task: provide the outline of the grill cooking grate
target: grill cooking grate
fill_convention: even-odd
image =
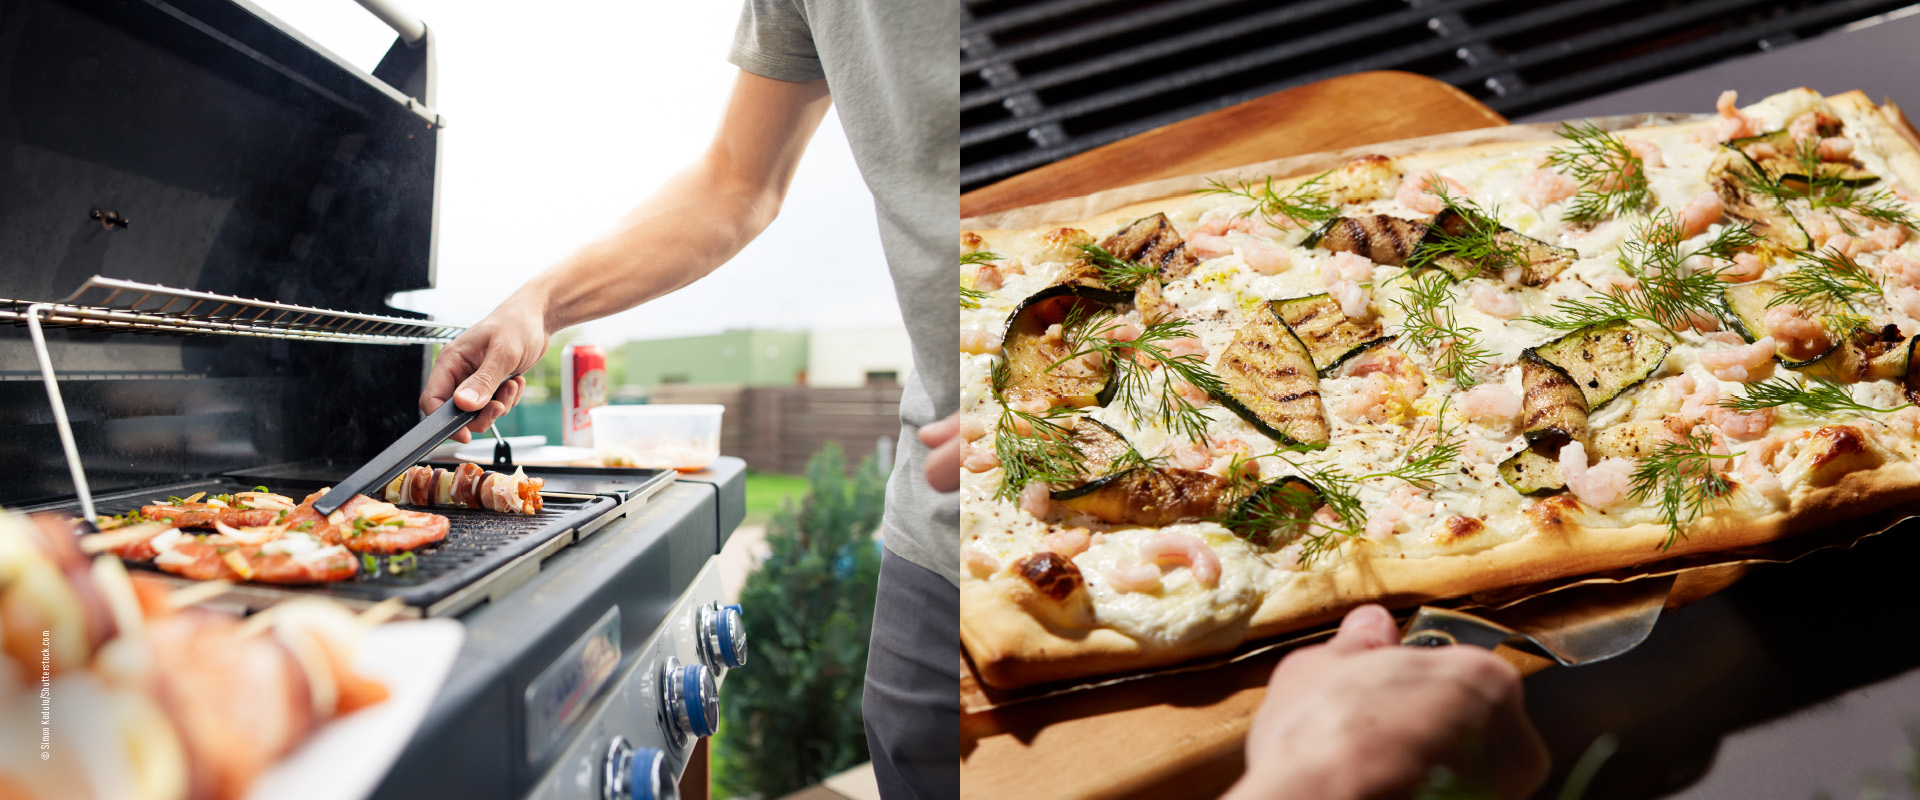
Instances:
[[[1908,5],[1914,0],[1565,0],[1293,0],[967,0],[962,11],[961,179],[963,191],[1166,124],[1317,80],[1365,70],[1403,70],[1427,75],[1461,88],[1505,116],[1520,116],[1724,59],[1768,49]]]
[[[568,543],[574,531],[614,509],[615,500],[601,496],[544,496],[543,509],[536,515],[526,516],[457,508],[407,508],[440,514],[449,518],[449,535],[442,542],[416,550],[416,568],[399,576],[386,571],[387,559],[379,556],[381,571],[374,575],[364,571],[349,581],[315,587],[284,587],[244,583],[236,594],[249,605],[267,605],[290,594],[314,594],[366,605],[395,596],[433,616],[457,613],[487,597],[482,585],[527,554]],[[115,516],[148,504],[151,500],[202,492],[218,494],[249,490],[253,487],[225,478],[121,493],[96,499],[98,514]],[[320,487],[277,482],[269,488],[297,499]],[[134,568],[162,572],[149,564],[128,564]],[[72,512],[71,503],[49,507]]]

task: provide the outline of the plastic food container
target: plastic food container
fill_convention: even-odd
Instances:
[[[719,456],[719,450],[723,405],[712,404],[610,405],[590,409],[595,450],[607,466],[649,468],[693,471],[705,468]]]

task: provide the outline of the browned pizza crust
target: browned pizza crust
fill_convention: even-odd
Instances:
[[[1520,538],[1476,552],[1423,558],[1353,556],[1332,572],[1301,572],[1267,596],[1250,619],[1168,647],[1157,647],[1109,629],[1048,624],[1034,614],[1050,615],[1053,605],[1046,598],[1026,593],[1019,577],[1003,572],[989,581],[962,581],[961,633],[983,681],[1004,689],[1089,675],[1151,668],[1231,650],[1241,643],[1336,620],[1353,607],[1374,601],[1396,608],[1493,589],[1650,564],[1674,557],[1753,546],[1920,499],[1920,469],[1910,462],[1896,461],[1839,475],[1834,483],[1794,497],[1791,509],[1755,519],[1720,515],[1707,518],[1669,550],[1661,551],[1668,532],[1660,524],[1607,529],[1580,525],[1567,514],[1530,514],[1533,529]],[[1578,503],[1563,495],[1536,508],[1569,510]]]
[[[1726,512],[1701,519],[1673,548],[1662,550],[1669,534],[1665,526],[1596,527],[1579,521],[1588,512],[1568,494],[1551,498],[1526,511],[1530,529],[1519,538],[1471,552],[1427,557],[1368,556],[1365,541],[1348,544],[1338,569],[1277,573],[1285,582],[1268,591],[1254,613],[1202,636],[1168,644],[1139,640],[1111,629],[1091,627],[1091,606],[1084,589],[1061,600],[1039,592],[1010,565],[985,580],[968,575],[961,580],[961,635],[983,682],[1009,688],[1086,676],[1152,668],[1228,651],[1243,643],[1338,620],[1349,609],[1372,601],[1404,608],[1435,599],[1607,571],[1638,567],[1681,556],[1755,546],[1920,499],[1920,465],[1894,458],[1871,434],[1856,425],[1836,425],[1819,431],[1824,465],[1792,495],[1790,509],[1755,518]],[[1863,145],[1884,155],[1897,177],[1909,186],[1920,186],[1920,149],[1861,92],[1852,92],[1827,99]],[[1145,214],[1178,210],[1206,200],[1173,194],[1180,184],[1167,180],[1162,199],[1131,202],[1056,227],[1108,230]],[[1533,147],[1551,138],[1544,128],[1540,134],[1400,157],[1402,172]],[[1477,521],[1458,518],[1463,526],[1454,532],[1464,540],[1475,536]],[[1715,124],[1709,121],[1674,126],[1682,129]],[[1296,183],[1308,175],[1298,175],[1279,184]]]

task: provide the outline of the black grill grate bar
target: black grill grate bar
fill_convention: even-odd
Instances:
[[[1022,60],[1078,45],[1171,22],[1216,8],[1244,3],[1246,0],[1188,0],[1181,3],[1160,4],[1069,27],[1055,33],[1001,46],[990,54],[962,60],[961,72],[972,72],[989,66]]]
[[[1643,75],[1665,75],[1665,68],[1749,47],[1763,36],[1789,33],[1798,27],[1826,27],[1853,20],[1863,10],[1885,5],[1885,0],[1839,0],[1776,19],[1674,46],[1637,59],[1604,65],[1552,81],[1541,82],[1505,98],[1494,98],[1487,105],[1499,111],[1515,107],[1547,107],[1594,94],[1591,90],[1619,82],[1629,82]],[[1545,62],[1544,54],[1521,54],[1520,65]],[[1705,108],[1713,98],[1701,98],[1701,107]]]
[[[1803,10],[1635,57],[1582,70],[1579,74],[1543,82],[1507,96],[1487,99],[1488,105],[1498,111],[1519,108],[1539,108],[1586,95],[1587,88],[1650,74],[1709,55],[1751,47],[1760,39],[1806,27],[1824,28],[1855,20],[1863,12],[1887,6],[1886,0],[1832,0]],[[1757,4],[1751,0],[1725,0],[1694,3],[1626,24],[1605,28],[1539,48],[1511,54],[1502,68],[1523,70],[1624,43],[1645,35],[1651,26],[1670,33],[1672,26],[1698,21]],[[1437,79],[1459,86],[1479,79],[1490,73],[1488,67],[1469,67],[1437,75]],[[1703,97],[1701,109],[1712,99]]]
[[[1322,0],[1317,2],[1289,6],[1237,20],[1231,25],[1216,25],[1078,62],[1059,68],[1026,75],[1018,81],[961,94],[962,111],[988,105],[1020,92],[1040,90],[1133,64],[1245,35],[1249,31],[1308,19],[1366,3],[1371,0]],[[1423,13],[1398,14],[1413,21],[1424,19]],[[999,54],[1006,51],[998,51],[992,61],[1000,61]]]
[[[1106,6],[1111,4],[1116,0],[1053,0],[993,14],[982,20],[975,20],[970,13],[962,23],[961,34],[963,38],[974,34],[995,33]],[[982,5],[982,0],[975,0],[967,4],[971,6]]]
[[[1174,91],[1194,84],[1244,73],[1252,69],[1407,26],[1409,22],[1424,22],[1430,14],[1403,12],[1347,27],[1327,35],[1285,43],[1245,53],[1235,57],[1169,73],[1152,80],[1134,83],[1048,107],[1035,114],[987,123],[962,132],[960,146],[966,147],[1019,133],[1033,125],[1054,122]],[[1392,59],[1389,63],[1400,64],[1427,55],[1449,52],[1455,48],[1454,44],[1436,40],[1422,44],[1418,55]],[[1352,66],[1354,61],[1331,72],[1341,74],[1366,68]],[[1215,108],[1224,107],[1209,103],[1192,106]],[[1236,93],[1241,100],[1259,96]],[[1382,62],[1388,60],[1377,56],[1366,61]],[[1306,81],[1290,80],[1285,85],[1298,85]],[[1403,47],[1387,52],[1397,54],[1407,50]],[[1128,125],[1132,130],[1145,130],[1135,125]]]
[[[1526,18],[1512,18],[1473,29],[1473,33],[1457,32],[1450,38],[1430,40],[1383,51],[1372,56],[1312,72],[1293,75],[1285,79],[1161,113],[1134,118],[1125,124],[1085,133],[1066,142],[1007,155],[973,165],[963,165],[961,180],[963,188],[971,188],[996,178],[1047,163],[1157,127],[1293,87],[1354,72],[1393,68],[1456,50],[1471,36],[1506,36],[1571,16],[1564,11],[1548,16],[1553,9],[1543,9]],[[1395,26],[1375,23],[1358,25],[1343,31],[1349,35],[1370,35]],[[1055,119],[1085,113],[1076,109],[1076,104],[1063,104],[1047,111],[1069,110]],[[1289,50],[1282,58],[1311,51],[1297,45],[1282,45]],[[1450,11],[1477,4],[1487,0],[1452,4]],[[1418,17],[1424,21],[1439,7],[1427,7]],[[1170,89],[1141,93],[1144,97]],[[1633,0],[1611,0],[1622,4]]]

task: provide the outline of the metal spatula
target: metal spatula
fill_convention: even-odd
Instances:
[[[336,510],[356,494],[382,487],[452,434],[478,417],[479,411],[461,411],[449,400],[366,464],[333,487],[332,491],[315,502],[314,509],[324,516]]]
[[[1421,607],[1406,626],[1401,644],[1427,647],[1467,644],[1491,649],[1506,643],[1527,642],[1565,667],[1606,660],[1627,652],[1647,638],[1658,619],[1675,580],[1671,575],[1621,583],[1583,585],[1547,594],[1504,609],[1475,615],[1433,607]]]

